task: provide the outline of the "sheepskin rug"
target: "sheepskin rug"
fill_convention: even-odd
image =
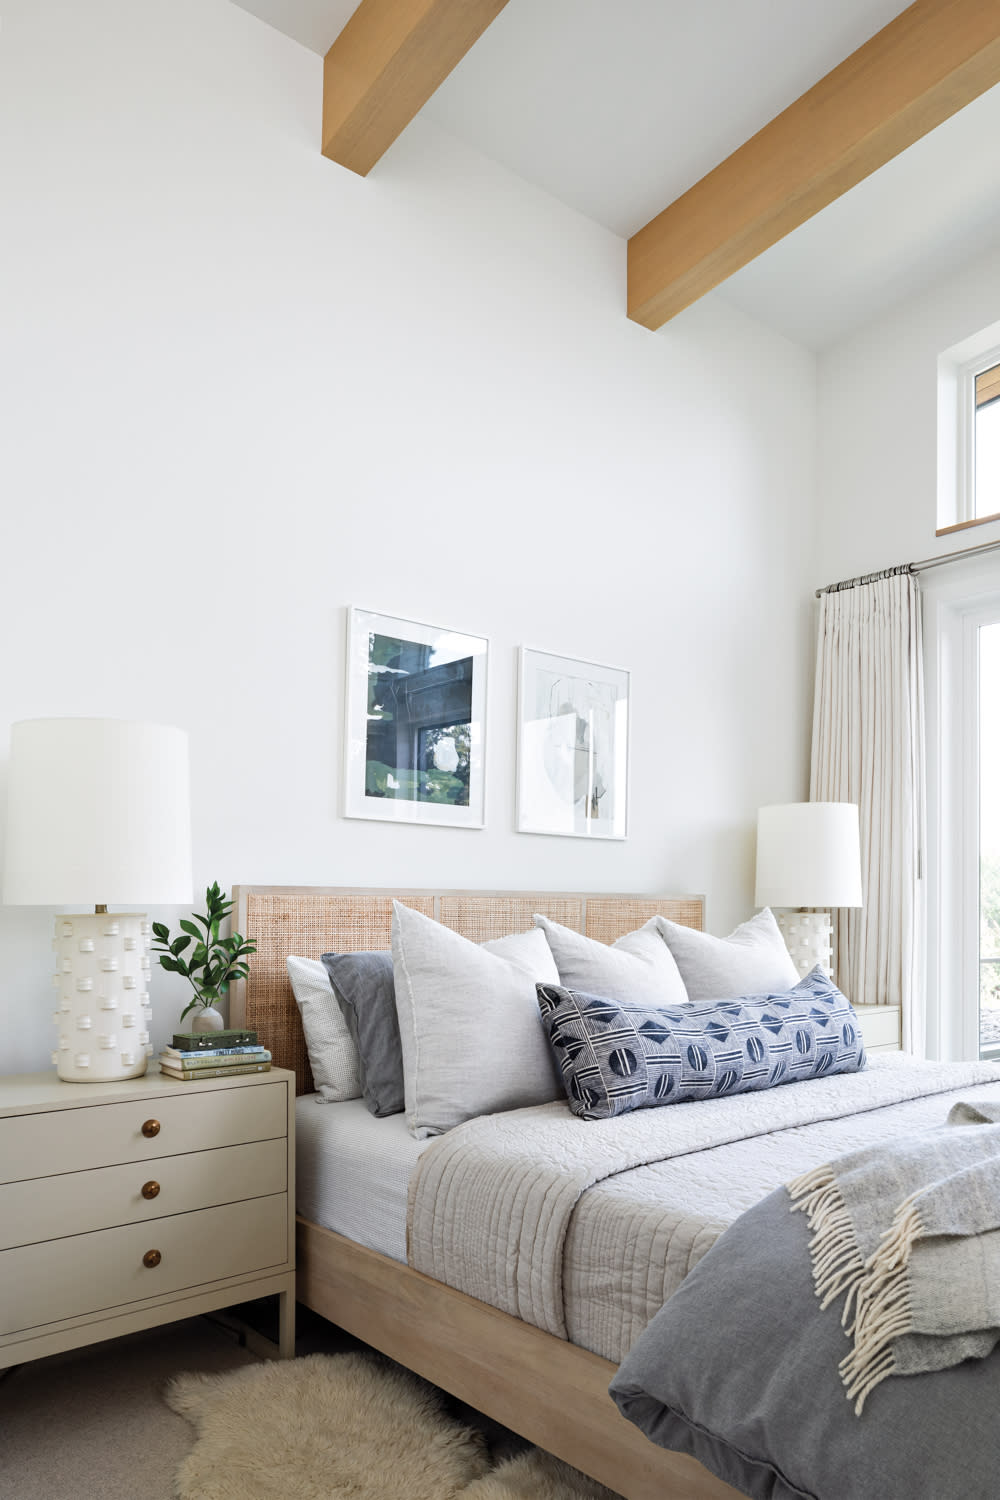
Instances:
[[[192,1423],[199,1437],[177,1472],[174,1486],[180,1500],[392,1500],[615,1500],[611,1492],[541,1451],[532,1449],[492,1467],[484,1436],[453,1419],[437,1389],[375,1355],[313,1355],[291,1361],[268,1362],[220,1375],[184,1374],[171,1381],[164,1396],[169,1406]]]

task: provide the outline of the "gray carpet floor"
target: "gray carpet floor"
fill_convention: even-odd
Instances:
[[[277,1337],[272,1303],[262,1302],[238,1310],[251,1326],[250,1347],[242,1347],[236,1328],[209,1318],[196,1318],[27,1363],[0,1372],[0,1497],[4,1500],[173,1500],[173,1473],[195,1440],[190,1423],[168,1409],[160,1395],[169,1378],[184,1371],[221,1372],[255,1361],[253,1330],[266,1337]],[[306,1313],[299,1320],[296,1354],[335,1353],[362,1346],[323,1320]],[[459,1403],[453,1403],[457,1416],[483,1429],[496,1459],[525,1446],[522,1440]]]
[[[174,1471],[195,1440],[190,1424],[167,1408],[159,1396],[170,1377],[185,1370],[217,1372],[254,1362],[254,1356],[241,1347],[235,1334],[200,1317],[13,1367],[0,1378],[0,1495],[6,1500],[172,1500]]]

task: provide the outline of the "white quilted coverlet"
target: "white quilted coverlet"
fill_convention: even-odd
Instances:
[[[1000,1096],[1000,1065],[980,1063],[927,1063],[888,1053],[872,1058],[866,1071],[721,1099],[643,1110],[608,1121],[580,1121],[560,1102],[471,1120],[439,1138],[422,1156],[411,1178],[408,1199],[408,1259],[416,1269],[534,1325],[618,1362],[646,1323],[731,1220],[780,1183],[847,1150],[942,1122],[952,1100],[977,1090]]]

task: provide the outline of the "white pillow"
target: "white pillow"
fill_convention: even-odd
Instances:
[[[319,959],[287,956],[286,965],[294,996],[300,1012],[310,1066],[318,1092],[327,1102],[341,1102],[363,1096],[359,1054],[342,1014],[325,967]]]
[[[785,992],[797,984],[800,978],[769,907],[739,926],[726,938],[717,938],[658,916],[654,920],[676,961],[690,1000],[695,1003]]]
[[[653,919],[637,930],[623,936],[610,946],[561,925],[537,913],[532,920],[544,933],[556,964],[561,984],[566,988],[627,1004],[661,1007],[687,1003],[688,996],[676,962]]]
[[[558,973],[543,933],[538,929],[478,945],[416,911],[393,902],[392,945],[396,1003],[402,1047],[407,1125],[416,1138],[440,1134],[475,1116],[563,1099],[565,1094],[541,1020],[535,988],[537,982],[558,983]]]

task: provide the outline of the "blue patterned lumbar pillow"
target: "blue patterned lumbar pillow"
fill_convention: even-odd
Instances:
[[[561,1070],[570,1108],[586,1120],[608,1118],[634,1109],[718,1097],[859,1070],[867,1064],[860,1027],[849,1001],[818,967],[788,991],[706,1003],[657,1008],[629,1005],[549,984],[537,984],[539,1006],[553,1052]]]

